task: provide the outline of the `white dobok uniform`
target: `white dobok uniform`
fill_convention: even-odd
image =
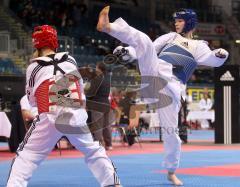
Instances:
[[[27,70],[26,78],[27,76],[26,92],[28,96],[29,102],[32,107],[37,106],[39,115],[32,124],[23,141],[19,146],[16,157],[13,161],[7,185],[9,187],[25,187],[30,179],[33,172],[52,150],[58,141],[63,135],[66,136],[73,146],[85,155],[85,162],[102,187],[105,186],[109,186],[120,183],[116,174],[115,169],[111,161],[107,156],[104,148],[97,141],[93,141],[90,131],[84,133],[76,134],[72,133],[68,134],[61,132],[56,129],[55,121],[59,115],[64,115],[66,112],[71,114],[68,125],[76,127],[86,126],[87,114],[85,108],[60,106],[56,105],[56,93],[52,92],[53,82],[62,78],[64,74],[60,71],[56,71],[55,77],[53,74],[55,67],[53,64],[49,65],[53,59],[49,57],[38,57],[40,58],[33,59]],[[63,95],[73,99],[77,102],[85,99],[82,87],[82,80],[74,79],[71,85],[66,89],[56,91],[59,93],[66,92]],[[77,70],[77,65],[75,61],[71,56],[64,52],[64,53],[55,53],[54,61],[62,61],[56,65],[61,68],[65,73],[65,75]]]
[[[167,95],[171,97],[171,103],[164,107],[159,107],[157,110],[159,115],[160,125],[162,128],[162,132],[164,144],[164,151],[165,157],[162,165],[169,171],[175,171],[179,166],[181,147],[181,141],[178,135],[178,114],[181,104],[181,98],[186,88],[186,83],[191,76],[197,65],[203,65],[215,67],[221,66],[224,63],[228,56],[228,52],[223,49],[226,55],[226,58],[219,58],[214,55],[221,49],[211,51],[205,41],[195,40],[185,38],[174,32],[163,35],[153,42],[151,40],[147,35],[128,25],[121,17],[114,21],[116,22],[110,23],[110,35],[120,40],[121,42],[129,45],[129,47],[125,47],[131,57],[130,59],[137,58],[141,75],[142,76],[147,76],[158,77],[167,81],[166,87],[157,90],[157,94]],[[118,47],[114,50],[122,48]],[[162,96],[159,96],[160,101]]]
[[[209,98],[206,99],[202,98],[199,102],[199,106],[200,110],[208,111],[211,110],[211,109],[213,105],[213,103],[211,99]]]

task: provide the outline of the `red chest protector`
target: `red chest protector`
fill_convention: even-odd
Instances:
[[[79,77],[70,73],[71,74],[65,74],[65,73],[57,64],[62,62],[56,62],[54,61],[47,65],[54,65],[54,71],[53,75],[56,75],[56,71],[60,71],[63,75],[57,80],[54,79],[54,78],[46,80],[40,84],[35,93],[36,101],[38,109],[39,114],[47,112],[55,112],[58,106],[77,108],[83,107],[83,103],[81,90],[79,82]],[[46,66],[46,62],[45,61],[44,66]],[[41,61],[40,63],[38,62],[41,66]],[[50,64],[53,63],[55,64]]]

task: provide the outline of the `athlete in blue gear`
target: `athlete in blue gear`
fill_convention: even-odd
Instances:
[[[97,29],[110,35],[129,45],[129,47],[125,47],[125,53],[133,59],[138,59],[138,62],[141,76],[149,76],[162,78],[167,81],[167,85],[162,89],[157,91],[155,95],[161,94],[160,100],[164,100],[163,94],[171,97],[172,103],[165,107],[159,107],[157,111],[159,115],[160,126],[162,127],[162,131],[164,146],[164,153],[165,155],[163,165],[168,171],[168,178],[174,185],[179,186],[183,185],[183,182],[177,178],[175,172],[179,165],[181,149],[181,141],[178,134],[178,113],[181,106],[181,99],[185,94],[187,82],[198,65],[202,65],[214,67],[219,67],[225,62],[228,57],[228,52],[223,49],[210,50],[206,42],[201,40],[193,40],[193,33],[197,23],[197,16],[195,12],[189,9],[182,9],[174,13],[173,17],[175,21],[175,26],[176,32],[171,32],[161,36],[153,42],[151,40],[147,35],[130,26],[121,18],[119,18],[112,23],[109,22],[108,11],[109,13],[109,7],[105,7],[100,13]],[[123,47],[119,46],[113,51],[120,53]]]

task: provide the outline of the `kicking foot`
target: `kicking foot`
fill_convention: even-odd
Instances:
[[[175,174],[176,173],[168,172],[168,180],[172,182],[175,186],[183,186],[183,182],[180,180],[179,180]]]
[[[110,6],[106,6],[106,8],[105,6],[99,14],[99,17],[97,26],[97,30],[101,32],[104,32],[109,33],[110,31],[109,14],[108,16],[109,12]]]

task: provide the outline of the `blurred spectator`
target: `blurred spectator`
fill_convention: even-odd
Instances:
[[[73,25],[74,24],[79,25],[81,17],[86,14],[87,10],[87,5],[83,2],[85,1],[81,0],[76,3],[75,0],[68,1],[62,0],[42,1],[42,2],[27,0],[22,0],[18,1],[14,0],[10,0],[10,7],[19,17],[23,19],[23,20],[27,25],[31,27],[35,25],[46,24],[50,24],[58,27],[62,27],[64,28],[69,25]],[[48,10],[50,11],[46,11],[46,7]]]
[[[80,25],[80,23],[82,15],[79,5],[74,5],[72,11],[72,18],[74,22],[75,25]]]
[[[120,99],[119,106],[121,109],[122,116],[123,115],[127,116],[128,120],[129,119],[130,109],[131,106],[135,104],[135,94],[132,92],[126,92],[125,96],[122,99],[121,101]]]
[[[110,96],[111,110],[111,115],[113,119],[114,120],[110,120],[115,122],[115,124],[119,124],[120,119],[121,111],[119,107],[120,96],[120,92],[117,92],[119,91],[115,88],[112,88]]]
[[[80,10],[82,16],[84,16],[86,14],[87,10],[87,6],[84,1],[85,0],[79,0],[78,3],[78,5],[77,5]]]
[[[130,146],[134,144],[135,142],[135,137],[137,136],[136,131],[132,130],[134,129],[129,128],[130,114],[131,107],[135,105],[136,103],[136,92],[126,92],[126,94],[124,98],[119,102],[119,107],[121,111],[120,122],[118,123],[123,124],[127,124],[128,126],[126,128],[126,137],[123,136],[123,141],[128,143],[129,145]],[[121,131],[122,135],[124,134]]]
[[[96,72],[98,76],[94,78],[91,82],[89,90],[87,90],[86,95],[91,97],[88,98],[88,100],[93,101],[95,106],[97,110],[95,110],[91,111],[91,119],[95,127],[96,125],[98,129],[93,131],[95,132],[92,132],[94,139],[99,141],[104,145],[105,145],[106,150],[111,150],[112,148],[112,144],[111,125],[109,120],[110,104],[109,100],[110,88],[110,76],[104,63],[101,62],[97,64],[96,68]],[[87,105],[88,107],[88,102]]]
[[[200,110],[207,111],[211,110],[213,105],[213,103],[209,94],[205,92],[202,99],[199,101],[199,106]]]
[[[193,82],[197,80],[196,75],[193,73],[190,79],[191,82]]]
[[[212,109],[213,103],[209,94],[207,93],[209,92],[204,92],[203,98],[200,100],[199,105],[200,110],[204,111],[208,111]],[[203,119],[204,120],[200,120],[201,126],[203,128],[214,128],[213,123],[212,124],[211,120],[207,120]]]

